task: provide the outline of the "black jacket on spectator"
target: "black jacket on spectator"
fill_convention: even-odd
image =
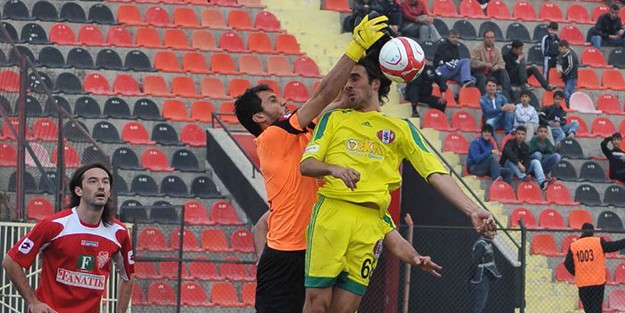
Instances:
[[[505,61],[505,66],[506,70],[510,73],[512,71],[516,70],[521,64],[516,62],[518,58],[518,56],[517,56],[512,53],[512,48],[507,54],[503,55],[504,63]]]
[[[507,159],[516,165],[520,161],[526,168],[529,166],[530,160],[529,146],[524,142],[517,146],[516,138],[510,138],[506,143],[502,154],[500,160],[500,165],[503,167]]]
[[[375,0],[371,1],[378,4],[383,10],[377,12],[385,15],[389,18],[388,25],[396,25],[401,26],[403,23],[403,14],[399,5],[393,0]]]
[[[446,38],[440,42],[436,50],[433,60],[433,65],[436,67],[440,66],[440,65],[450,61],[460,59],[459,54],[459,46],[451,44]]]
[[[542,110],[539,114],[539,120],[540,124],[549,124],[549,122],[559,122],[561,126],[567,124],[566,117],[567,114],[561,106],[557,107],[554,105],[549,106],[544,106]]]
[[[543,54],[544,57],[551,57],[555,59],[559,56],[558,45],[558,44],[560,40],[559,36],[556,34],[548,34],[543,37],[543,38],[541,42],[541,50]]]
[[[562,78],[565,82],[570,79],[578,79],[578,72],[579,62],[577,56],[573,50],[569,49],[565,54],[558,57],[558,62],[562,67]]]
[[[625,162],[621,159],[625,154],[625,152],[620,149],[620,147],[614,147],[614,149],[609,149],[607,144],[611,141],[611,137],[609,137],[604,139],[601,143],[601,147],[602,151],[609,161],[609,173],[611,179],[616,179],[616,172],[625,169]]]
[[[410,89],[414,88],[418,97],[417,102],[421,102],[421,99],[425,99],[427,97],[432,95],[433,88],[431,84],[435,83],[438,85],[441,92],[445,92],[448,88],[445,81],[441,77],[436,74],[435,69],[432,65],[426,65],[422,72],[416,79],[411,82],[407,84],[406,88]]]
[[[618,16],[613,20],[610,17],[610,12],[601,15],[598,19],[594,28],[594,35],[598,35],[602,37],[602,39],[607,40],[609,35],[615,35],[619,30],[623,28],[621,20]]]

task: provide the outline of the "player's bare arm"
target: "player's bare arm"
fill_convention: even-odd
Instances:
[[[56,311],[52,309],[46,304],[38,300],[33,290],[29,284],[23,269],[11,256],[5,255],[2,265],[9,278],[16,289],[26,302],[31,313],[56,313]]]
[[[475,230],[479,232],[492,231],[496,230],[496,225],[492,213],[479,206],[469,198],[465,194],[450,175],[436,173],[429,176],[428,179],[429,183],[441,194],[457,208],[470,217]]]
[[[262,252],[266,243],[267,239],[266,239],[268,231],[268,219],[270,212],[269,210],[262,215],[254,226],[252,230],[253,234],[253,238],[257,256],[259,259],[262,254]]]
[[[299,109],[297,114],[299,125],[303,127],[310,124],[314,118],[318,116],[326,106],[333,102],[347,81],[353,67],[360,59],[364,55],[365,51],[384,35],[382,30],[388,27],[386,16],[380,16],[370,19],[367,15],[358,26],[354,29],[352,40],[345,52],[331,71],[323,78],[318,87],[313,93],[310,99]]]
[[[317,177],[321,177],[330,175],[343,181],[347,187],[353,191],[357,187],[357,183],[360,179],[360,173],[354,169],[337,166],[321,162],[313,158],[308,158],[300,163],[300,171],[303,176]]]
[[[404,262],[420,268],[422,271],[427,272],[436,277],[440,277],[441,276],[440,272],[443,268],[432,261],[429,256],[420,255],[409,242],[402,237],[396,229],[386,234],[384,241],[384,245],[391,253]]]
[[[127,312],[129,305],[134,284],[134,280],[132,276],[128,280],[120,279],[119,286],[118,290],[117,309],[116,313],[123,313]]]

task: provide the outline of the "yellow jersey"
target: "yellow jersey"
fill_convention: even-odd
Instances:
[[[360,173],[360,179],[354,192],[348,188],[342,180],[329,176],[324,177],[326,183],[318,190],[318,194],[331,198],[357,203],[375,203],[379,209],[381,217],[386,214],[391,197],[390,192],[401,187],[401,175],[398,168],[406,157],[425,180],[433,173],[449,173],[427,146],[415,128],[409,121],[390,117],[378,111],[362,112],[349,109],[328,111],[319,121],[302,157],[302,161],[308,158],[313,158],[323,163],[354,169]]]

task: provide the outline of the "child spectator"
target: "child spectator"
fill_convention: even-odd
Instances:
[[[531,138],[529,145],[530,159],[535,159],[540,161],[546,176],[550,176],[550,174],[560,161],[561,157],[556,151],[555,147],[552,143],[547,137],[548,133],[548,126],[541,123],[537,130],[537,135]]]
[[[550,22],[547,29],[549,33],[543,37],[541,41],[541,49],[544,59],[544,64],[543,71],[545,79],[548,80],[548,73],[550,68],[556,67],[557,61],[559,55],[559,51],[558,44],[560,40],[558,33],[558,23],[554,22]]]
[[[481,130],[481,136],[473,140],[470,145],[467,158],[467,171],[471,174],[479,176],[489,175],[493,181],[503,178],[503,180],[509,184],[512,184],[512,171],[507,168],[502,168],[499,163],[499,158],[501,154],[494,146],[492,142],[492,138],[493,130],[492,126],[485,123]]]
[[[575,133],[579,127],[579,123],[575,120],[574,120],[567,124],[566,116],[566,112],[562,106],[562,102],[564,99],[564,93],[559,90],[553,93],[553,104],[549,105],[543,104],[543,109],[539,116],[540,124],[547,124],[549,127],[553,136],[555,145],[559,146],[560,142],[566,137],[575,137]]]
[[[557,71],[562,74],[562,79],[565,85],[564,92],[565,99],[567,104],[571,103],[570,102],[570,97],[575,90],[576,83],[578,78],[578,70],[579,64],[577,56],[574,51],[570,49],[569,44],[567,40],[562,40],[558,43],[560,55],[558,58],[558,63],[556,66]]]
[[[539,118],[537,113],[534,107],[530,105],[531,96],[530,95],[530,91],[522,91],[519,98],[521,102],[516,105],[514,113],[515,117],[514,122],[514,129],[521,125],[525,127],[527,135],[526,138],[526,143],[528,143],[533,136],[539,124]]]

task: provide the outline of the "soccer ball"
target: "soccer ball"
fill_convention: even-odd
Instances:
[[[379,61],[380,67],[385,76],[391,80],[400,83],[407,83],[414,80],[420,75],[424,68],[426,63],[425,55],[420,45],[412,39],[405,37],[398,37],[390,40],[384,44],[379,54]]]

